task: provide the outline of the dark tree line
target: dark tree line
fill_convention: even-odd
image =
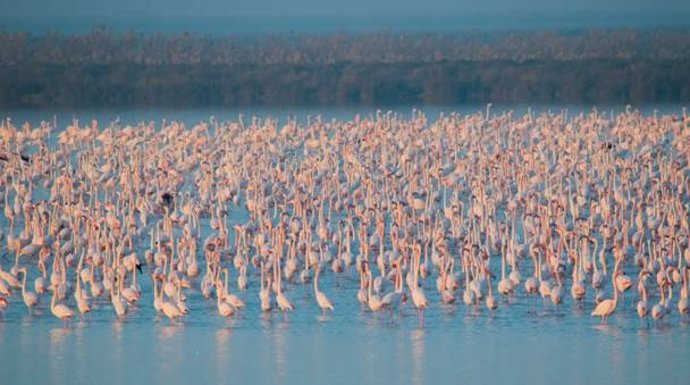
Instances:
[[[0,107],[90,106],[333,105],[445,104],[485,102],[515,102],[630,103],[690,101],[690,31],[663,30],[645,31],[587,31],[564,33],[548,32],[437,34],[400,34],[386,33],[241,37],[115,33],[102,28],[87,35],[0,33]]]

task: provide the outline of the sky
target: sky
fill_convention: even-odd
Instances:
[[[482,0],[117,0],[113,1],[85,0],[0,0],[0,18],[20,18],[24,19],[59,17],[104,16],[114,17],[119,16],[153,17],[158,16],[201,17],[264,16],[270,17],[291,16],[384,16],[389,15],[414,17],[422,17],[426,15],[440,15],[478,13],[509,13],[515,11],[526,13],[538,12],[549,13],[587,12],[615,14],[619,12],[643,12],[652,11],[658,13],[690,12],[690,1],[686,0]]]

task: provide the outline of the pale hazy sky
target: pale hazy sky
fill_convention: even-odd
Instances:
[[[252,15],[281,16],[354,16],[377,15],[416,16],[473,13],[504,13],[518,10],[525,13],[537,12],[556,13],[566,13],[574,11],[614,14],[621,12],[690,12],[690,0],[483,0],[110,0],[106,1],[92,0],[0,0],[0,17],[25,18],[41,18],[59,16],[161,16],[215,17]]]

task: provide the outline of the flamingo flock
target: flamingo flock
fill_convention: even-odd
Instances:
[[[661,323],[675,314],[687,320],[690,271],[690,129],[686,110],[680,115],[646,115],[628,108],[623,113],[516,113],[508,111],[493,115],[490,106],[471,115],[443,114],[433,121],[416,109],[409,117],[388,111],[342,121],[311,118],[304,122],[253,117],[223,123],[213,118],[190,127],[175,121],[122,125],[118,120],[102,128],[96,120],[85,126],[76,120],[62,130],[53,122],[18,127],[8,118],[0,124],[0,188],[4,217],[0,234],[0,317],[10,306],[23,306],[36,317],[49,305],[52,316],[65,321],[109,308],[118,318],[126,318],[132,309],[153,305],[156,313],[175,321],[202,307],[217,309],[217,317],[238,317],[247,306],[248,286],[256,285],[261,312],[290,314],[310,305],[324,314],[338,313],[340,301],[358,301],[363,312],[397,315],[410,308],[423,324],[425,309],[436,306],[466,306],[493,314],[524,300],[535,314],[537,309],[581,308],[604,324],[618,309]],[[353,298],[333,297],[334,285],[353,287]],[[296,301],[297,292],[311,300],[305,304]],[[186,302],[193,292],[203,303]],[[625,295],[637,304],[625,309]]]

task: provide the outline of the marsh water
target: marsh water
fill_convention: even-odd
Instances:
[[[318,309],[310,286],[286,284],[296,310],[287,316],[277,311],[267,314],[259,312],[257,278],[251,275],[249,289],[241,295],[248,307],[231,320],[218,317],[215,301],[204,300],[196,287],[188,292],[189,315],[174,323],[154,313],[150,279],[142,279],[143,298],[120,321],[106,298],[93,302],[94,309],[86,316],[64,323],[51,315],[47,295],[33,315],[29,315],[17,292],[11,299],[11,305],[0,319],[0,384],[79,384],[154,383],[181,384],[197,383],[270,384],[525,384],[563,383],[568,384],[682,384],[690,380],[690,319],[681,319],[675,311],[661,324],[641,322],[634,310],[632,289],[605,327],[589,315],[594,305],[592,295],[581,308],[573,304],[569,297],[559,308],[537,301],[528,302],[521,292],[491,313],[484,307],[470,308],[460,304],[442,306],[431,282],[426,282],[431,304],[422,327],[412,306],[408,306],[400,313],[373,315],[356,301],[357,280],[355,271],[335,277],[331,274],[324,275],[321,283],[336,307],[324,317]],[[221,120],[237,119],[238,110],[136,110],[128,111],[2,111],[16,123],[56,119],[62,128],[76,116],[86,123],[93,117],[105,122],[118,118],[124,124],[142,121],[181,120],[190,125],[213,116]],[[253,114],[284,119],[290,114],[302,119],[322,113],[323,119],[351,119],[356,113],[371,114],[373,109],[290,110],[244,110],[245,119]],[[461,114],[485,110],[483,106],[460,108],[423,108],[431,121],[439,114],[459,110]],[[681,114],[681,106],[645,106],[642,110]],[[246,211],[232,207],[230,225],[246,221]],[[3,243],[0,258],[3,267],[12,264]],[[524,113],[528,106],[493,107],[495,114],[506,108]],[[570,106],[567,113],[587,112],[591,108]],[[545,106],[532,109],[558,111],[565,107]],[[409,114],[411,109],[394,109]]]
[[[689,25],[687,12],[649,11],[622,9],[599,13],[584,11],[579,12],[551,10],[538,11],[530,9],[521,11],[442,13],[421,17],[417,14],[406,15],[396,14],[363,16],[359,15],[324,15],[320,17],[275,15],[235,16],[222,15],[205,17],[159,15],[138,16],[132,15],[88,16],[64,14],[58,17],[33,14],[31,18],[5,16],[0,22],[0,29],[26,31],[37,34],[58,31],[68,34],[91,32],[95,26],[114,31],[132,31],[148,33],[180,33],[187,32],[216,35],[231,34],[242,36],[254,36],[279,33],[291,34],[344,32],[348,33],[377,32],[382,30],[407,33],[412,32],[438,32],[442,33],[514,31],[559,29],[563,31],[593,28],[619,28],[652,29],[661,27],[672,28],[685,28]]]

